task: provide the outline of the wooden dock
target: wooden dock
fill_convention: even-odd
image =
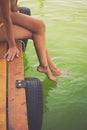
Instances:
[[[3,58],[3,55],[6,53],[7,49],[7,44],[5,43],[0,43],[0,130],[28,130],[27,112],[26,107],[26,100],[25,89],[23,88],[20,89],[16,88],[16,80],[24,80],[24,71],[23,64],[22,51],[22,47],[21,43],[18,43],[17,45],[20,51],[20,54],[18,58],[16,58],[11,62],[9,62],[7,63],[6,59]]]
[[[7,51],[7,43],[2,42],[2,44],[0,41],[0,130],[41,130],[42,126],[43,110],[43,97],[42,86],[40,80],[36,78],[24,78],[24,68],[23,61],[22,48],[22,44],[20,40],[18,43],[17,41],[17,46],[20,51],[19,57],[14,59],[12,62],[7,62],[5,58],[3,58],[4,55]]]

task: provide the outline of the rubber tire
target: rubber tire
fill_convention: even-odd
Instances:
[[[31,15],[31,10],[29,8],[25,7],[18,7],[19,12],[27,15]]]
[[[42,126],[43,112],[43,97],[42,86],[40,80],[36,78],[25,78],[26,84],[26,90],[25,88],[26,92],[26,96],[27,106],[27,110],[28,122],[29,130],[41,130]]]

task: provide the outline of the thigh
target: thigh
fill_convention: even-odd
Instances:
[[[18,39],[24,39],[29,38],[27,39],[31,38],[30,39],[32,38],[32,34],[31,31],[28,30],[20,26],[12,24],[14,25],[12,27],[13,31],[15,40]],[[5,28],[4,25],[1,29],[0,27],[0,41],[6,41],[6,35]]]
[[[21,26],[33,32],[34,33],[38,31],[36,30],[38,30],[43,26],[45,26],[44,22],[42,20],[35,18],[34,17],[23,14],[19,13],[15,12],[17,13],[11,13],[11,17],[14,24],[17,25]]]

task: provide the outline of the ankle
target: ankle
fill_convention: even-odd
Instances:
[[[48,69],[50,67],[47,65],[41,65],[41,64],[37,67],[40,68],[40,67],[44,69]]]
[[[47,64],[46,66],[42,66],[44,70],[45,69],[48,69],[49,67]]]

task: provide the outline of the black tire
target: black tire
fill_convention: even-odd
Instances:
[[[19,7],[18,9],[20,13],[26,14],[27,15],[31,15],[31,10],[29,8],[25,7]]]
[[[41,130],[42,126],[43,111],[43,99],[42,86],[40,80],[36,78],[25,78],[26,84],[26,94],[27,108],[28,122],[29,130]]]

